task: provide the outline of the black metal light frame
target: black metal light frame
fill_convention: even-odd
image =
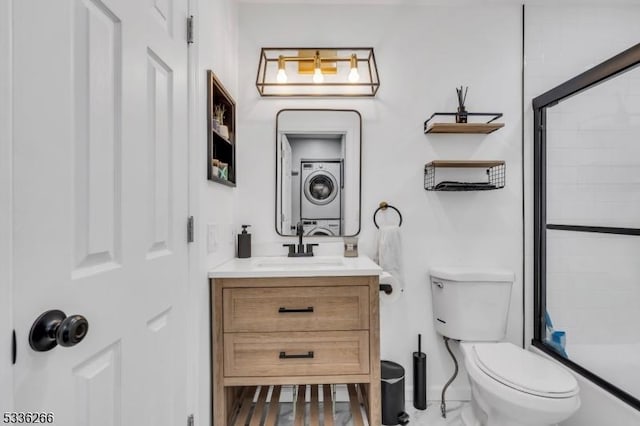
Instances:
[[[256,86],[260,96],[265,97],[375,97],[380,86],[380,80],[373,47],[263,47],[261,49],[256,78]],[[349,61],[351,53],[358,51],[357,62],[365,64],[367,73],[363,73],[363,81],[353,82],[329,82],[315,83],[311,81],[305,82],[293,82],[279,83],[275,80],[275,76],[268,72],[269,64],[273,65],[278,64],[279,56],[286,52],[315,51],[328,51],[345,52],[345,57],[326,58],[328,62],[343,61]],[[320,88],[319,92],[297,92],[298,88]],[[292,90],[281,93],[273,90],[284,87]],[[362,88],[367,90],[353,92],[349,88]],[[295,59],[290,57],[285,53],[288,62]]]
[[[636,409],[640,411],[640,399],[624,391],[580,365],[560,355],[544,343],[546,300],[546,231],[550,229],[572,232],[602,233],[633,236],[640,235],[640,228],[629,228],[573,225],[567,224],[548,224],[546,219],[546,109],[556,105],[561,101],[632,69],[640,65],[640,43],[552,89],[533,99],[534,127],[534,322],[534,337],[531,344],[559,362],[570,368]]]

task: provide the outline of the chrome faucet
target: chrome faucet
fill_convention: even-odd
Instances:
[[[283,246],[289,248],[288,257],[309,257],[314,255],[313,251],[313,247],[319,244],[314,244],[306,243],[306,251],[303,242],[304,229],[302,221],[298,221],[296,228],[296,234],[298,237],[297,251],[296,248],[296,244],[283,244]]]

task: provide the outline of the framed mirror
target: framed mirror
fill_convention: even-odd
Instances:
[[[360,230],[361,190],[361,116],[357,110],[306,109],[285,109],[278,112],[276,119],[276,200],[275,223],[277,234],[284,236],[296,235],[297,224],[301,224],[305,236],[356,236]]]

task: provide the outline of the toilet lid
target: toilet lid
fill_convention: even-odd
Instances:
[[[477,365],[483,372],[502,383],[517,390],[539,396],[554,398],[564,398],[572,396],[578,393],[578,385],[576,379],[563,368],[548,360],[531,352],[522,349],[510,343],[494,343],[490,344],[474,344],[474,352]]]

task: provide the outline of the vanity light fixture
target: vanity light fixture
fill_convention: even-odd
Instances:
[[[380,85],[373,48],[262,48],[259,61],[256,85],[261,96],[328,96],[343,96],[350,97],[375,96]]]

